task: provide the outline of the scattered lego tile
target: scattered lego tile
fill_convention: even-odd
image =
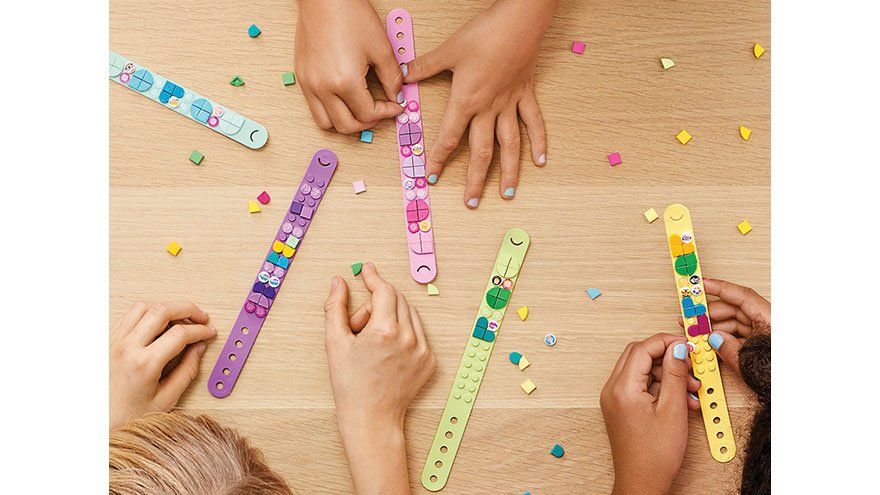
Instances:
[[[536,389],[536,385],[529,379],[526,380],[526,381],[521,384],[521,387],[525,393],[529,395]]]
[[[252,24],[248,29],[248,33],[250,37],[254,38],[260,35],[261,31],[255,24]]]
[[[565,453],[564,449],[561,445],[557,444],[556,443],[552,449],[551,448],[551,453],[554,457],[561,458],[564,454]]]
[[[252,213],[256,213],[261,211],[261,206],[257,203],[252,201],[248,201],[249,212]]]
[[[366,143],[372,143],[373,139],[373,131],[366,130],[362,130],[360,138],[360,141]]]
[[[643,214],[646,219],[649,223],[651,223],[660,217],[654,208],[650,208],[650,209],[644,212]]]
[[[173,241],[168,245],[166,251],[176,257],[181,250],[182,248],[180,245]]]
[[[682,130],[676,137],[681,143],[682,144],[686,144],[690,141],[692,136],[685,130]]]
[[[592,288],[587,288],[586,291],[591,299],[594,300],[601,295],[601,293],[598,289]]]
[[[510,362],[515,365],[518,365],[522,357],[521,353],[515,351],[510,353],[509,358]]]
[[[294,72],[287,72],[282,75],[283,84],[286,86],[295,84],[296,83],[295,76]]]
[[[264,205],[269,203],[270,202],[270,198],[269,194],[265,191],[263,191],[257,198],[260,203]]]
[[[662,58],[660,59],[663,69],[667,70],[675,66],[675,65],[674,61],[668,58]]]
[[[440,293],[439,289],[435,286],[432,284],[428,283],[427,286],[428,295],[431,296],[439,295]]]
[[[201,163],[204,158],[203,154],[197,150],[193,150],[189,157],[189,160],[195,164],[198,165]]]
[[[611,166],[614,166],[618,164],[622,163],[622,160],[619,152],[614,152],[616,153],[609,154],[608,157],[609,162]]]
[[[245,83],[241,78],[240,76],[236,75],[230,80],[230,84],[234,86],[241,86],[245,84]]]
[[[520,307],[517,311],[518,316],[524,321],[527,318],[528,314],[528,310],[527,306]]]
[[[743,220],[742,222],[737,225],[737,227],[741,233],[742,235],[746,235],[748,233],[753,229],[747,220]]]
[[[544,338],[544,343],[548,346],[553,346],[557,343],[557,339],[555,335],[551,333],[552,334],[547,334]]]
[[[751,131],[751,129],[741,126],[740,127],[740,134],[742,138],[746,141],[748,141],[750,137]]]
[[[582,54],[584,53],[585,47],[585,43],[578,41],[574,41],[571,49],[573,53]]]
[[[522,356],[518,364],[520,371],[522,371],[527,368],[530,364],[530,363],[526,357]]]
[[[366,189],[365,184],[363,180],[360,180],[352,183],[354,190],[356,194],[359,194],[366,191]]]
[[[351,269],[354,276],[356,276],[361,273],[363,265],[363,263],[362,262],[358,262],[351,265]]]
[[[755,44],[753,48],[753,52],[756,59],[761,57],[765,52],[765,50],[759,43],[755,43]]]

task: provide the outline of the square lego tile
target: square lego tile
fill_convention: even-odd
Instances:
[[[265,191],[263,191],[257,198],[260,203],[265,205],[269,203],[270,199],[270,198],[269,194]]]
[[[177,243],[172,241],[168,246],[167,248],[167,252],[168,252],[174,256],[177,256],[180,251],[181,251],[182,247],[178,244]]]
[[[352,183],[354,190],[356,194],[359,194],[366,191],[366,189],[365,184],[363,180],[360,180]]]
[[[747,220],[743,220],[742,222],[737,225],[738,230],[740,231],[742,235],[746,235],[748,233],[753,229]]]
[[[619,152],[614,152],[616,153],[609,154],[608,157],[609,162],[611,166],[614,166],[618,164],[622,163],[622,160]]]
[[[362,142],[368,143],[372,143],[373,137],[373,131],[365,130],[364,129],[361,133],[360,140]]]
[[[295,79],[295,74],[292,72],[288,72],[283,74],[282,78],[284,86],[295,84],[296,80]]]
[[[536,389],[536,385],[529,379],[526,380],[526,381],[521,384],[521,387],[526,394],[530,394]]]
[[[189,155],[189,160],[193,162],[194,164],[199,165],[204,158],[203,154],[197,150],[193,150],[190,156]]]
[[[685,130],[682,130],[676,137],[681,143],[682,144],[687,144],[690,140],[692,136]]]
[[[585,49],[585,43],[578,41],[574,41],[572,47],[572,52],[575,53],[579,54],[583,54]]]
[[[659,216],[654,208],[650,208],[650,209],[643,213],[644,216],[648,222],[649,223],[651,223],[656,220]]]
[[[248,29],[248,33],[250,37],[254,38],[258,36],[261,32],[261,30],[254,24],[252,24]]]

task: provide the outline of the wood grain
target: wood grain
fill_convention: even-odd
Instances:
[[[205,353],[200,376],[179,403],[182,410],[207,413],[242,430],[301,494],[350,493],[350,478],[337,431],[323,343],[322,305],[332,274],[344,274],[352,290],[352,308],[368,296],[347,265],[368,259],[418,307],[440,366],[410,409],[406,425],[411,484],[415,493],[428,493],[417,482],[502,233],[514,225],[528,230],[533,241],[510,307],[530,306],[526,322],[509,314],[445,493],[608,493],[613,479],[610,451],[598,402],[599,392],[625,344],[660,331],[678,333],[676,296],[661,220],[647,225],[641,212],[679,202],[691,207],[705,274],[751,286],[770,298],[770,53],[755,61],[750,48],[756,41],[770,49],[770,2],[562,1],[542,45],[535,85],[549,137],[548,165],[542,169],[530,165],[526,146],[515,201],[499,198],[497,156],[479,209],[471,212],[462,205],[468,146],[462,145],[431,192],[441,295],[432,298],[408,276],[393,121],[381,122],[372,145],[316,128],[298,86],[282,86],[281,74],[292,70],[296,4],[293,0],[239,2],[110,0],[110,48],[267,126],[271,138],[263,150],[252,151],[111,83],[110,92],[110,322],[114,322],[137,300],[191,299],[207,310],[220,335]],[[336,151],[340,164],[307,238],[232,395],[219,401],[208,394],[205,382],[272,236],[314,150],[324,147]],[[712,461],[699,415],[691,412],[688,451],[674,493],[735,492],[741,464]],[[408,8],[414,19],[418,54],[434,48],[489,2],[424,2],[375,0],[380,17],[393,8]],[[448,73],[420,84],[428,154],[444,110],[451,77]],[[726,391],[740,449],[743,445],[753,403],[742,382],[723,367]],[[274,199],[258,214],[247,214],[247,202],[266,189]],[[505,356],[516,349],[533,363],[524,373],[508,363]],[[528,376],[539,388],[525,397],[518,385]],[[683,127],[695,137],[684,147],[673,138]],[[199,167],[186,160],[195,147],[207,156]],[[588,43],[584,56],[570,53],[572,39]],[[368,191],[355,197],[350,182],[364,178]],[[164,252],[172,239],[184,247],[176,259]],[[541,342],[546,332],[556,333],[560,343],[550,349]],[[741,237],[735,225],[747,218],[755,230]],[[606,155],[619,150],[624,164],[610,168]],[[557,441],[567,449],[562,460],[548,454]],[[677,67],[663,72],[658,58],[673,58]],[[583,291],[597,286],[604,294],[592,302]],[[738,137],[740,124],[753,130],[749,143]],[[264,31],[254,40],[245,33],[252,22]],[[227,84],[236,73],[247,82],[240,88]]]

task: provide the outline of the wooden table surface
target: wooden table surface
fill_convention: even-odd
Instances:
[[[220,334],[205,353],[199,377],[179,402],[181,410],[206,413],[245,432],[300,494],[350,493],[350,477],[338,433],[324,350],[322,306],[332,274],[343,274],[352,289],[352,308],[366,299],[367,293],[348,265],[369,260],[419,308],[439,367],[410,408],[406,424],[410,479],[414,493],[425,493],[418,480],[502,234],[515,225],[530,232],[532,245],[445,493],[608,493],[613,481],[611,455],[599,405],[599,392],[626,343],[663,331],[678,333],[676,297],[662,220],[647,224],[641,212],[679,202],[691,207],[705,275],[736,281],[770,297],[770,52],[757,61],[750,51],[756,41],[770,48],[770,2],[562,1],[542,43],[535,84],[548,135],[547,167],[534,168],[525,145],[515,201],[499,198],[497,153],[479,210],[470,211],[462,204],[468,145],[462,144],[431,193],[441,296],[431,297],[410,278],[405,244],[394,122],[380,122],[371,145],[315,127],[298,85],[283,87],[280,75],[292,70],[297,7],[294,0],[235,2],[114,0],[110,2],[110,49],[265,125],[271,135],[266,147],[255,152],[110,82],[110,322],[115,322],[136,300],[192,300],[208,311]],[[314,150],[325,147],[336,151],[340,162],[314,223],[233,393],[223,400],[209,396],[205,383],[255,274]],[[699,413],[691,413],[687,454],[674,493],[735,492],[753,402],[740,379],[721,368],[741,455],[725,465],[711,460]],[[417,54],[436,47],[490,1],[429,2],[375,0],[381,18],[394,7],[408,8],[414,18]],[[449,94],[449,72],[420,84],[429,154]],[[248,214],[247,203],[265,189],[274,199],[258,214]],[[523,373],[506,361],[511,350],[523,353],[533,364]],[[694,138],[684,147],[673,138],[684,127]],[[186,159],[194,148],[207,156],[199,167]],[[538,389],[527,397],[518,386],[529,377]],[[747,218],[755,230],[742,237],[735,226]],[[176,259],[164,251],[171,240],[184,247]],[[570,52],[573,39],[587,42],[583,56]],[[555,442],[567,449],[561,460],[548,455]],[[355,196],[351,182],[365,179],[367,192]],[[606,155],[618,151],[624,163],[611,168]],[[529,318],[521,322],[512,310],[528,304]],[[264,31],[254,40],[245,33],[252,22]],[[603,295],[592,302],[583,290],[597,286]],[[548,331],[560,339],[552,349],[542,343]],[[739,138],[739,125],[753,129],[750,142]],[[659,57],[674,59],[674,69],[662,71]],[[227,83],[237,73],[247,82],[240,88]]]

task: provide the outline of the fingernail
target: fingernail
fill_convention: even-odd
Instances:
[[[547,163],[546,162],[546,156],[545,154],[541,154],[538,160],[538,163],[543,164]]]
[[[687,346],[683,343],[679,343],[674,346],[673,350],[673,354],[675,358],[683,360],[687,357]]]
[[[438,181],[438,177],[437,174],[430,174],[427,179],[427,180],[430,184],[434,184]]]
[[[708,337],[708,342],[715,350],[719,349],[723,342],[723,336],[717,333],[713,333]]]
[[[335,277],[335,276],[331,278],[331,287],[332,289],[337,287],[339,285],[339,281],[337,277]]]
[[[200,343],[197,348],[197,352],[200,356],[205,352],[207,345],[204,343]]]
[[[375,265],[371,262],[367,262],[366,265],[367,266],[371,268],[371,269],[375,269]]]
[[[408,68],[406,64],[401,64],[401,70],[404,77],[406,77],[408,74]]]
[[[515,188],[513,187],[508,187],[504,192],[504,196],[509,197],[513,197],[515,192]]]
[[[479,203],[479,199],[477,198],[473,198],[467,201],[467,205],[472,208],[476,208],[477,207]]]
[[[212,326],[207,327],[210,328],[213,332],[215,336],[217,333],[216,329]]]
[[[696,396],[692,393],[689,392],[689,396],[694,399],[694,400],[699,401],[699,400],[698,396]]]
[[[402,91],[400,91],[397,96],[397,102],[402,105],[404,102],[405,101],[403,96]]]

